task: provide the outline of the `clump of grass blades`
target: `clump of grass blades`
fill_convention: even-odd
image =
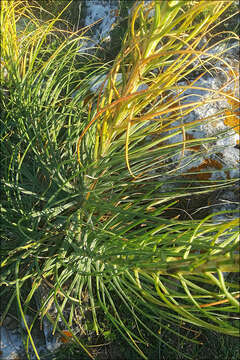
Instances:
[[[217,224],[212,221],[213,214],[201,220],[190,219],[183,221],[168,216],[168,211],[181,197],[212,191],[229,186],[236,180],[196,182],[178,175],[178,165],[170,161],[176,154],[183,154],[193,143],[184,136],[187,129],[209,121],[204,119],[191,123],[175,124],[206,101],[213,102],[220,98],[237,98],[224,91],[213,90],[215,97],[186,105],[184,90],[194,88],[194,80],[183,86],[184,80],[198,71],[202,74],[214,70],[213,59],[221,60],[237,82],[234,70],[222,59],[223,53],[212,55],[200,42],[231,3],[223,1],[184,2],[180,1],[155,1],[143,6],[143,2],[136,2],[129,20],[129,26],[119,54],[114,63],[100,66],[95,57],[79,52],[83,36],[54,28],[57,18],[43,24],[33,17],[31,9],[20,2],[5,3],[1,10],[3,31],[1,68],[4,116],[1,129],[3,174],[1,180],[4,195],[1,210],[5,230],[2,248],[2,294],[12,291],[11,299],[2,316],[2,321],[15,299],[28,332],[27,350],[29,339],[38,358],[31,331],[38,316],[47,316],[53,325],[53,332],[64,327],[73,333],[73,339],[92,357],[90,349],[75,334],[78,324],[73,314],[84,307],[84,296],[88,296],[88,307],[91,311],[94,331],[100,335],[102,330],[101,319],[104,314],[143,358],[147,358],[143,351],[148,342],[142,332],[147,333],[161,341],[160,329],[175,333],[170,325],[181,321],[235,336],[239,335],[236,313],[239,309],[239,285],[223,274],[238,272],[239,257],[236,252],[239,246],[237,219]],[[31,311],[33,300],[42,285],[48,283],[49,290],[29,327],[24,317]],[[89,95],[90,86],[96,75],[105,74],[105,80],[97,95]],[[127,326],[123,314],[119,309],[120,303],[133,318],[137,326],[133,329]],[[24,14],[30,20],[23,32],[16,31],[16,23]],[[180,132],[184,140],[171,146],[166,141]],[[204,21],[198,26],[191,26],[194,19],[204,11]],[[161,188],[166,181],[176,184],[175,189],[163,192]],[[53,319],[48,311],[52,302],[59,314]],[[174,133],[164,135],[169,129]],[[159,332],[151,330],[159,326]]]

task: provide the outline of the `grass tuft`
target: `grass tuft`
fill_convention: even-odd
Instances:
[[[66,340],[71,337],[71,346],[81,348],[93,359],[95,355],[93,349],[102,340],[109,341],[113,327],[141,358],[147,359],[146,350],[155,341],[170,352],[175,351],[178,357],[192,358],[161,334],[175,336],[181,341],[189,341],[195,344],[197,340],[176,330],[176,326],[186,326],[239,337],[239,285],[235,277],[239,272],[239,242],[238,219],[214,221],[215,214],[207,213],[200,219],[191,215],[183,218],[178,214],[185,211],[181,206],[190,197],[208,196],[212,193],[236,185],[239,179],[212,179],[208,176],[200,176],[202,169],[192,165],[190,175],[181,163],[182,158],[192,164],[204,154],[204,146],[213,143],[217,138],[194,139],[187,135],[188,131],[226,116],[226,110],[205,118],[192,121],[184,121],[192,111],[224,99],[233,104],[234,117],[239,101],[237,94],[224,87],[220,89],[208,89],[195,85],[206,73],[215,76],[221,68],[227,84],[237,88],[238,76],[233,67],[224,59],[224,49],[212,54],[211,47],[204,39],[216,26],[219,17],[227,11],[232,1],[163,1],[135,2],[129,17],[127,30],[118,55],[112,63],[103,64],[96,56],[81,49],[85,39],[84,33],[66,30],[67,23],[59,27],[60,17],[69,4],[56,17],[43,21],[35,16],[32,6],[22,1],[3,2],[1,9],[2,44],[1,71],[1,98],[3,113],[1,121],[2,171],[1,175],[3,239],[1,249],[1,296],[6,295],[12,300],[5,307],[1,323],[15,303],[27,330],[26,353],[30,359],[29,343],[39,360],[32,332],[38,320],[51,322],[53,334],[58,333]],[[207,96],[195,101],[189,100],[193,89],[205,91]],[[233,32],[226,32],[224,42],[238,38]],[[91,89],[100,80],[100,86],[95,93]],[[200,15],[203,19],[201,23],[195,24]],[[234,215],[223,211],[217,215]],[[206,169],[207,175],[214,172],[210,169]],[[27,315],[31,318],[31,323],[27,324]]]

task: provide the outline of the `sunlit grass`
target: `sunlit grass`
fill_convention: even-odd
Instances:
[[[113,64],[103,64],[93,55],[81,52],[84,35],[57,29],[56,18],[43,23],[33,16],[31,9],[17,1],[13,3],[4,2],[1,10],[2,42],[1,68],[3,117],[1,121],[2,167],[1,183],[3,194],[1,209],[4,232],[2,247],[2,295],[12,295],[2,317],[2,322],[15,300],[28,333],[26,352],[30,341],[34,347],[31,331],[37,319],[47,317],[52,323],[54,331],[72,332],[71,339],[81,346],[92,357],[91,350],[76,333],[85,322],[83,310],[84,306],[91,312],[92,328],[98,336],[103,332],[103,315],[110,320],[119,331],[143,358],[147,341],[143,333],[148,333],[162,342],[161,329],[174,333],[170,325],[180,321],[238,337],[239,286],[230,276],[239,271],[239,244],[238,219],[215,224],[212,213],[200,220],[193,219],[181,220],[178,215],[170,216],[169,210],[178,206],[180,200],[188,196],[207,193],[232,186],[239,179],[205,180],[187,176],[179,172],[179,160],[174,162],[174,156],[185,156],[186,149],[214,141],[214,137],[210,139],[190,139],[185,136],[187,130],[226,115],[224,111],[208,118],[185,124],[183,120],[193,109],[223,98],[238,104],[237,94],[223,90],[212,90],[214,97],[188,104],[184,91],[195,88],[196,73],[199,79],[207,72],[214,72],[214,59],[220,61],[231,76],[236,88],[238,80],[235,70],[224,60],[224,53],[207,54],[208,44],[200,45],[204,35],[210,32],[219,16],[230,7],[230,2],[218,1],[189,2],[183,9],[181,1],[150,2],[144,7],[142,2],[136,2],[129,19],[129,26],[119,54]],[[43,284],[48,285],[48,291],[30,326],[26,323],[25,316],[32,311],[32,305]],[[105,80],[95,95],[89,90],[97,75],[102,75]],[[21,31],[16,30],[23,13],[28,20],[27,26]],[[126,323],[121,305],[136,324],[134,328]],[[192,24],[196,17],[204,13],[204,21],[198,26]],[[178,134],[182,134],[182,141],[171,144],[167,141]],[[58,314],[54,319],[48,310],[53,302]],[[83,318],[80,326],[74,315],[82,311]],[[228,33],[229,38],[238,39],[234,33]],[[195,80],[184,82],[191,74]],[[160,327],[155,333],[152,326]]]

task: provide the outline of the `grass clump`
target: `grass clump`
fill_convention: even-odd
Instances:
[[[171,349],[175,347],[161,337],[161,332],[165,331],[186,340],[186,336],[176,332],[173,327],[181,322],[238,337],[239,287],[232,274],[239,272],[239,236],[236,219],[214,223],[212,213],[202,219],[180,219],[168,212],[179,200],[188,196],[204,194],[231,186],[239,179],[206,180],[201,181],[184,176],[184,171],[179,172],[180,161],[193,144],[199,146],[215,139],[187,139],[186,131],[210,121],[216,121],[222,113],[187,123],[183,121],[194,109],[222,98],[238,101],[236,95],[223,90],[211,90],[213,95],[194,102],[187,102],[186,90],[194,89],[196,79],[214,71],[214,59],[224,64],[236,85],[237,79],[234,70],[224,59],[224,51],[213,55],[202,38],[213,29],[217,19],[230,7],[230,2],[222,1],[170,1],[136,2],[132,9],[127,31],[120,51],[113,63],[101,64],[95,56],[80,50],[84,36],[55,27],[60,17],[42,22],[34,16],[30,6],[18,1],[4,2],[1,10],[2,38],[2,55],[1,64],[3,117],[1,121],[2,161],[3,172],[1,178],[3,196],[1,210],[4,229],[2,248],[2,296],[7,293],[11,300],[3,311],[2,322],[12,304],[16,302],[27,331],[26,352],[29,358],[29,340],[37,357],[39,357],[31,332],[36,320],[47,318],[52,324],[53,332],[71,331],[73,341],[85,350],[90,358],[94,357],[86,335],[100,337],[109,334],[105,324],[111,323],[142,358],[148,359],[144,350],[149,346],[148,337],[156,339]],[[23,30],[17,31],[17,24],[23,16],[29,20]],[[91,93],[91,86],[98,81],[102,75],[101,85],[97,93]],[[193,27],[194,19],[204,15],[204,21]],[[27,325],[26,317],[31,313],[32,323]],[[52,303],[57,310],[57,316],[51,313]],[[168,142],[181,134],[181,141]],[[230,32],[227,39],[237,36]],[[166,183],[174,185],[164,190]],[[38,308],[33,306],[40,299]]]

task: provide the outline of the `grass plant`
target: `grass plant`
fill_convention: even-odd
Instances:
[[[181,221],[180,214],[184,209],[178,208],[174,216],[168,211],[178,206],[180,200],[190,196],[209,193],[233,186],[240,179],[200,180],[180,168],[183,157],[190,162],[205,152],[203,145],[215,143],[216,137],[205,139],[187,139],[186,130],[215,121],[226,114],[222,111],[210,117],[184,123],[184,119],[195,109],[222,99],[239,102],[235,92],[230,93],[224,88],[217,90],[200,88],[194,83],[207,73],[215,75],[219,68],[215,63],[220,61],[227,85],[234,83],[237,89],[238,79],[233,67],[224,59],[224,51],[213,54],[204,37],[216,28],[217,19],[232,5],[229,1],[176,1],[162,1],[136,2],[129,17],[128,28],[119,53],[114,62],[103,64],[95,56],[81,50],[84,34],[65,30],[56,26],[61,16],[42,22],[34,16],[30,5],[21,1],[3,2],[1,9],[2,38],[1,71],[1,99],[3,111],[1,122],[1,168],[3,242],[1,246],[1,297],[8,296],[10,300],[3,311],[1,322],[15,303],[27,330],[26,353],[30,359],[29,344],[31,343],[37,359],[40,359],[32,334],[34,324],[45,317],[52,323],[53,332],[71,331],[71,340],[85,350],[90,358],[95,358],[84,333],[101,338],[106,331],[106,322],[111,323],[142,358],[147,359],[148,336],[162,342],[164,347],[175,348],[161,336],[162,331],[178,336],[185,341],[188,337],[176,332],[175,325],[183,323],[233,336],[239,336],[239,285],[234,275],[239,272],[239,241],[238,218],[215,223],[212,213],[202,219],[189,218]],[[186,91],[191,89],[210,91],[212,95],[193,102],[188,100]],[[92,85],[101,75],[103,83],[95,94],[90,91]],[[223,42],[238,38],[233,32],[226,32]],[[197,144],[201,149],[194,158],[188,152]],[[36,302],[44,286],[47,291],[36,308]],[[19,30],[17,25],[24,17],[27,26]],[[199,25],[193,23],[198,16],[205,17]],[[50,310],[53,303],[58,315],[53,316]],[[30,314],[33,321],[29,324],[26,316]],[[180,141],[172,141],[180,135]],[[189,338],[194,344],[198,340]]]

